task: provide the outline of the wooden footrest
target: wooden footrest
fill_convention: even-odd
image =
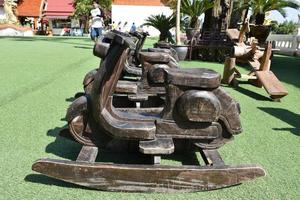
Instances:
[[[256,71],[255,73],[258,79],[262,84],[265,89],[271,97],[271,98],[276,99],[281,98],[287,95],[288,93],[288,92],[283,85],[278,79],[272,71]]]
[[[131,101],[137,101],[135,102],[143,101],[147,101],[149,96],[146,94],[145,94],[141,93],[143,94],[138,94],[128,95],[128,99]]]
[[[137,92],[137,83],[133,81],[131,81],[119,80],[117,84],[116,91],[117,93],[121,93],[136,94]]]
[[[145,154],[153,154],[151,155],[160,154],[169,154],[173,153],[175,148],[172,138],[158,138],[154,140],[145,141],[141,141],[139,142],[139,146],[140,152],[144,153]]]

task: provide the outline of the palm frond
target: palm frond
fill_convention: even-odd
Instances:
[[[176,19],[174,15],[168,16],[168,17],[162,14],[158,15],[153,15],[149,16],[146,20],[146,24],[145,22],[144,25],[151,26],[155,28],[161,32],[166,32],[170,30],[172,28],[176,26]]]
[[[190,17],[190,27],[195,27],[198,21],[198,18],[209,9],[214,7],[214,1],[208,0],[182,0],[181,3],[181,13],[185,15]]]

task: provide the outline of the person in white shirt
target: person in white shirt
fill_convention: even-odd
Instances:
[[[102,17],[104,13],[102,13],[99,7],[99,4],[95,1],[93,1],[93,8],[90,13],[91,13],[92,20],[91,27],[91,39],[95,41],[96,41],[99,36],[102,35],[103,27],[103,21]]]

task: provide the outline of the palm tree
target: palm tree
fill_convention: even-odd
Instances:
[[[258,25],[263,25],[266,15],[267,12],[276,10],[277,11],[284,17],[286,16],[286,13],[284,9],[285,8],[289,7],[290,8],[298,9],[300,6],[296,1],[290,0],[250,0],[248,4],[251,9],[253,17],[255,18],[255,24]]]
[[[244,1],[238,0],[233,0],[233,11],[231,15],[230,22],[230,28],[238,28],[238,24],[239,22],[243,22],[243,24],[244,24],[248,14],[249,9],[249,5],[248,4],[249,0],[242,0]]]
[[[214,1],[208,0],[182,0],[181,3],[181,12],[185,15],[189,16],[190,20],[190,27],[193,28],[198,28],[199,24],[199,17],[209,9],[213,8],[214,6]]]
[[[181,23],[180,25],[181,19],[181,0],[177,0],[176,18],[176,44],[179,45],[181,44],[180,37],[180,33],[181,31],[180,32]]]
[[[174,27],[176,26],[176,17],[173,15],[172,15],[168,17],[162,14],[158,15],[152,15],[146,19],[146,23],[143,24],[146,25],[151,26],[153,27],[160,31],[159,41],[165,41],[169,40],[170,42],[174,43],[171,34],[169,30]]]
[[[175,16],[175,12],[176,14],[176,44],[179,45],[181,44],[180,37],[181,20],[181,0],[161,0],[161,2],[165,5],[169,7],[173,10]]]

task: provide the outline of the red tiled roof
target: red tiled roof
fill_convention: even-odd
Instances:
[[[17,9],[18,11],[18,16],[33,17],[39,17],[41,13],[41,6],[42,0],[22,0],[18,5]]]
[[[73,0],[47,0],[48,4],[46,9],[44,12],[44,16],[47,18],[67,18],[72,15],[73,11],[74,13]]]

